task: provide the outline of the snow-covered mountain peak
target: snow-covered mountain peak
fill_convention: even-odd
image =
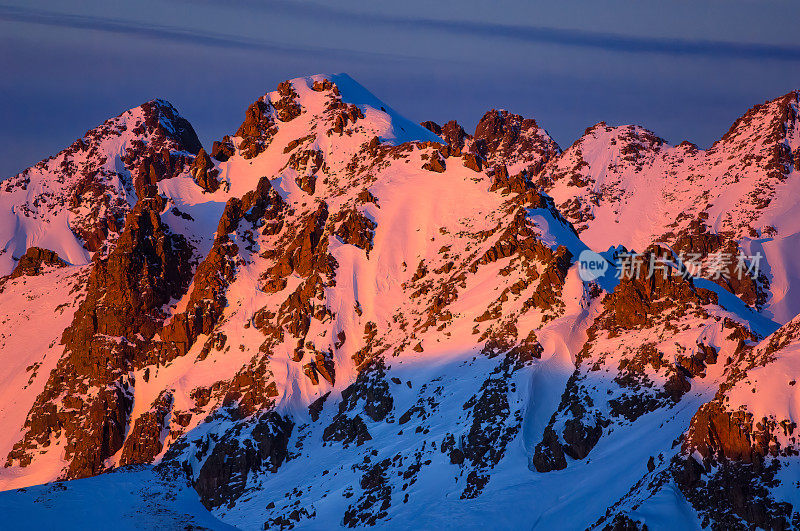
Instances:
[[[201,145],[192,127],[166,100],[152,100],[122,113],[90,130],[61,152],[0,183],[0,274],[8,274],[28,247],[37,246],[54,251],[63,259],[72,264],[86,264],[91,253],[102,250],[109,239],[113,240],[121,228],[125,215],[143,193],[145,186],[177,175],[192,162]]]
[[[760,148],[772,148],[776,146],[784,145],[791,151],[800,146],[800,91],[795,90],[775,99],[756,105],[735,121],[727,133],[710,148],[708,152],[742,150],[757,153]]]
[[[267,93],[257,100],[256,104],[261,115],[260,119],[269,122],[277,129],[297,133],[311,133],[319,128],[321,133],[331,133],[325,126],[334,128],[334,133],[369,139],[368,135],[378,136],[380,140],[394,145],[411,141],[427,141],[442,142],[439,138],[423,127],[410,121],[395,111],[346,74],[320,74],[283,81],[277,89]],[[237,132],[236,137],[244,137],[253,132],[252,119],[249,115]],[[356,121],[361,121],[356,128]]]
[[[351,174],[359,164],[369,164],[377,150],[388,153],[387,149],[403,144],[416,143],[422,149],[443,143],[442,139],[423,127],[406,119],[345,74],[323,74],[289,80],[279,84],[276,90],[265,94],[248,107],[243,122],[234,134],[214,143],[210,156],[218,162],[219,180],[223,185],[225,195],[240,196],[253,188],[261,176],[277,177],[283,173],[287,178],[277,183],[285,197],[296,195],[302,189],[308,196],[325,197],[340,193],[333,189],[342,186],[341,175],[349,164]],[[323,164],[332,168],[334,176],[331,182],[317,183],[313,176]],[[287,172],[293,172],[297,186],[291,186]],[[326,186],[318,189],[317,184]]]

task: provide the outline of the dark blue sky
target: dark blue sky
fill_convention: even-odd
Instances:
[[[640,123],[675,144],[685,138],[705,147],[713,143],[748,107],[800,87],[800,34],[795,0],[563,0],[558,2],[461,0],[436,2],[413,0],[394,2],[341,0],[327,4],[292,0],[142,0],[127,3],[96,0],[72,2],[0,0],[0,178],[5,178],[59,150],[107,118],[157,96],[171,101],[194,125],[204,144],[236,129],[248,104],[284,79],[322,72],[347,72],[382,99],[415,121],[458,119],[470,131],[484,111],[494,107],[534,117],[566,148],[585,128],[603,119],[611,124]]]

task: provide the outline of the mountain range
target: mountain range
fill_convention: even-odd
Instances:
[[[238,130],[203,148],[191,124],[168,102],[155,99],[106,121],[59,153],[0,183],[0,489],[0,509],[10,530],[46,526],[209,529],[328,529],[332,527],[603,529],[794,529],[800,527],[800,445],[798,441],[800,350],[800,259],[800,91],[752,107],[708,150],[684,141],[674,146],[642,127],[596,124],[564,150],[535,119],[491,109],[470,135],[458,122],[414,124],[343,73],[288,80],[250,105]],[[586,271],[592,259],[601,271]]]

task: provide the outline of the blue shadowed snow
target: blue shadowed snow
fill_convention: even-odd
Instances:
[[[719,305],[728,311],[732,312],[745,321],[750,325],[751,329],[763,337],[767,337],[778,329],[780,325],[756,312],[737,297],[717,284],[707,279],[699,278],[694,278],[693,280],[696,287],[710,290],[717,294]]]
[[[152,467],[144,466],[94,477],[66,482],[58,482],[12,491],[0,492],[0,513],[2,517],[1,528],[7,531],[52,529],[73,530],[100,529],[112,529],[116,531],[160,529],[180,529],[199,528],[225,531],[237,529],[219,521],[201,504],[195,491],[183,485],[166,480],[153,472]]]

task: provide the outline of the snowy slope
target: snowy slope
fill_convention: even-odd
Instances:
[[[0,280],[0,322],[3,326],[3,331],[0,335],[0,423],[4,428],[0,441],[0,453],[6,456],[20,436],[27,412],[32,406],[36,397],[42,390],[49,374],[63,354],[64,347],[59,344],[62,330],[68,326],[81,299],[87,268],[83,266],[53,269],[39,276]],[[0,469],[0,480],[8,487],[28,485],[50,481],[52,466],[60,466],[60,462],[44,464],[44,475],[38,476],[35,470],[27,470],[22,478],[7,469]]]
[[[231,530],[235,528],[218,521],[203,508],[192,490],[166,481],[153,474],[146,466],[140,469],[68,482],[56,482],[11,492],[0,493],[0,510],[3,514],[4,529],[29,530],[50,528],[73,529],[101,528],[111,526],[120,530],[192,529]]]

